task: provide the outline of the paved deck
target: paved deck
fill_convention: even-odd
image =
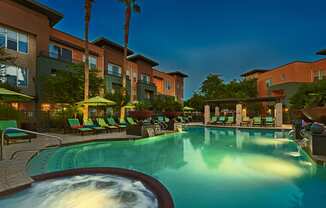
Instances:
[[[36,153],[45,148],[49,146],[58,145],[58,141],[52,138],[41,136],[33,139],[31,143],[26,142],[22,143],[17,143],[9,145],[4,147],[4,160],[0,162],[0,193],[7,193],[13,190],[30,185],[34,181],[28,175],[26,171],[26,166],[28,162],[33,156]],[[124,140],[128,139],[132,140],[141,138],[136,136],[128,135],[124,132],[117,132],[113,133],[105,134],[89,135],[81,136],[77,135],[67,134],[55,134],[51,133],[49,134],[58,136],[62,138],[62,145],[66,145],[85,142],[105,140]]]

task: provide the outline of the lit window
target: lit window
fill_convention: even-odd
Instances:
[[[319,71],[315,71],[313,75],[314,75],[314,81],[323,80],[325,80],[326,78],[326,72],[322,70],[317,70]]]
[[[28,53],[28,38],[26,34],[22,34],[20,32],[18,36],[19,42],[18,41],[19,45],[19,52],[26,53]]]
[[[26,88],[28,85],[28,70],[26,69],[14,66],[9,66],[1,65],[0,68],[0,82],[2,83],[6,83],[12,86],[23,88]]]
[[[11,30],[7,30],[7,48],[10,49],[17,51],[17,32]]]

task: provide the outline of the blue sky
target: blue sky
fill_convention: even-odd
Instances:
[[[209,73],[218,73],[227,81],[239,77],[241,73],[254,68],[269,69],[296,60],[316,60],[324,57],[315,55],[318,50],[326,48],[326,0],[320,0],[246,0],[203,0],[199,1],[191,0],[138,0],[142,8],[142,13],[133,17],[130,38],[130,47],[137,52],[152,58],[160,63],[159,69],[168,71],[181,70],[189,75],[185,85],[187,99],[199,86]],[[100,36],[104,36],[122,44],[123,36],[123,6],[114,0],[96,0],[93,9],[90,31],[90,38],[94,39]],[[83,37],[83,8],[84,0],[39,0],[62,13],[66,16],[56,27],[79,37]]]

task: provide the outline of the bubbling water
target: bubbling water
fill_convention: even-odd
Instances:
[[[45,182],[36,183],[31,189],[27,189],[24,193],[17,194],[16,197],[0,200],[0,207],[13,208],[21,207],[32,208],[84,208],[106,208],[110,207],[119,208],[158,208],[158,203],[154,194],[145,187],[141,182],[119,177],[108,175],[83,175],[66,178],[44,181]]]

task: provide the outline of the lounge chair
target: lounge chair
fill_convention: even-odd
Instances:
[[[86,133],[94,133],[94,129],[86,127],[84,127],[84,126],[80,124],[79,120],[74,118],[69,118],[68,121],[68,123],[70,127],[73,131],[77,131],[78,132],[82,135],[84,135]]]
[[[225,116],[220,116],[218,120],[217,122],[216,120],[216,124],[220,124],[221,125],[225,123]]]
[[[108,132],[108,129],[101,127],[95,124],[94,124],[93,120],[89,118],[90,119],[84,120],[84,127],[93,129],[97,132],[104,131]]]
[[[5,140],[7,145],[9,145],[9,141],[12,140],[28,140],[30,143],[31,141],[31,136],[23,132],[18,131],[14,130],[7,130],[5,133]],[[0,132],[2,136],[2,132],[6,130],[8,128],[17,128],[17,124],[16,120],[0,120]]]
[[[111,131],[115,129],[119,129],[118,127],[109,123],[106,123],[104,119],[105,118],[97,118],[96,120],[99,126],[106,129]]]
[[[186,123],[182,116],[178,116],[177,118],[179,122],[180,121],[182,123]]]
[[[250,126],[250,123],[251,121],[249,117],[244,117],[241,122],[241,126]]]
[[[127,121],[126,123],[125,119],[120,119],[119,122],[119,124],[118,124],[120,128],[126,128],[127,126]]]
[[[164,122],[166,122],[168,124],[170,121],[171,120],[167,117],[164,117]]]
[[[218,117],[216,116],[212,116],[211,121],[210,119],[209,124],[216,124],[216,123],[218,119]]]
[[[126,128],[126,126],[122,125],[122,126],[117,123],[116,122],[114,118],[113,117],[109,117],[106,119],[108,124],[112,127],[117,127],[114,129],[118,129],[120,131],[124,128]]]
[[[132,117],[128,117],[126,118],[128,123],[131,125],[137,125],[137,124],[133,119]]]
[[[262,125],[262,121],[261,117],[253,117],[253,125],[256,126],[261,126]]]
[[[233,116],[228,116],[227,119],[224,124],[226,125],[230,125],[234,124],[235,120]]]
[[[274,118],[270,116],[269,116],[265,118],[265,122],[266,126],[274,126]]]

